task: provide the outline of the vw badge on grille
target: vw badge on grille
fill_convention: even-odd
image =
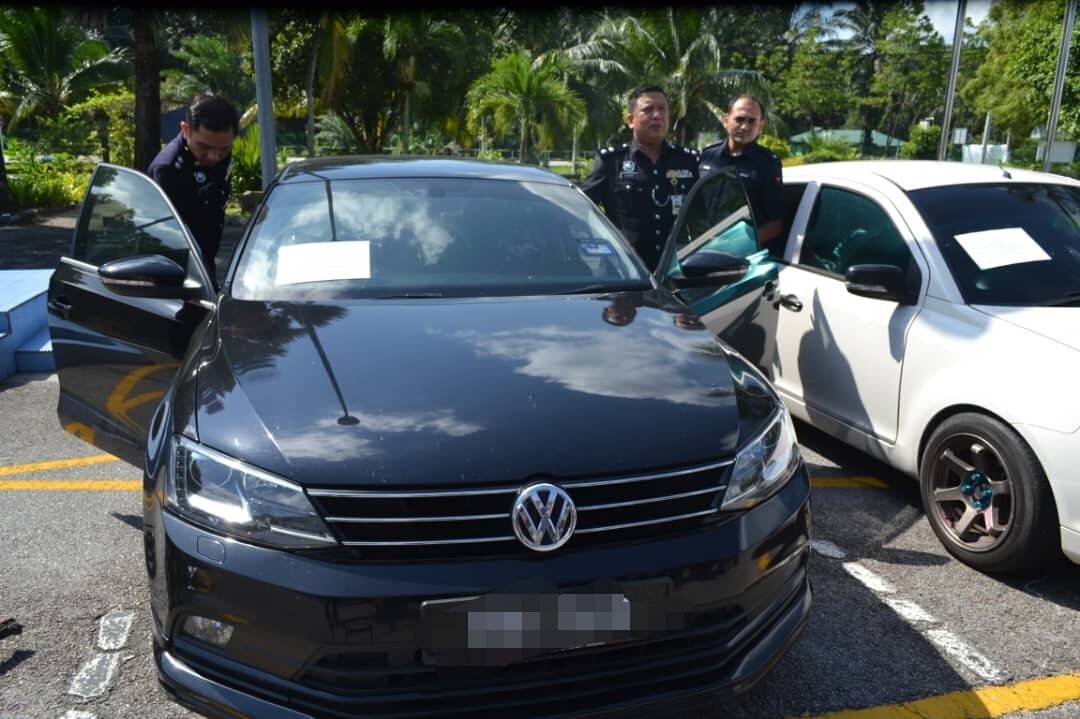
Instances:
[[[568,494],[559,487],[545,482],[528,486],[521,490],[514,504],[511,518],[516,536],[525,547],[538,552],[548,552],[563,546],[571,537],[576,526],[576,508]]]

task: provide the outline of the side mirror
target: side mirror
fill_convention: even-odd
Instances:
[[[914,304],[914,298],[908,289],[905,272],[895,265],[862,264],[849,267],[845,277],[847,291],[853,294],[870,298],[894,301],[900,304]]]
[[[706,249],[693,253],[680,262],[681,276],[676,275],[671,277],[671,282],[676,288],[709,287],[720,287],[734,282],[742,278],[749,269],[749,263],[745,258],[716,250]]]
[[[161,255],[141,255],[111,261],[99,266],[98,273],[104,285],[112,291],[124,296],[175,299],[182,299],[187,295],[184,287],[187,271],[174,261]]]

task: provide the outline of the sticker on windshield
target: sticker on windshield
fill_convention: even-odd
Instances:
[[[614,254],[614,250],[607,242],[601,241],[584,241],[579,244],[580,250],[583,255],[590,256],[610,256]]]
[[[1043,249],[1023,228],[1013,227],[954,235],[958,243],[981,270],[986,270],[1004,266],[1052,260]]]
[[[370,241],[340,241],[308,243],[283,246],[278,250],[276,282],[277,286],[302,283],[339,280],[366,279],[371,278],[370,259]]]

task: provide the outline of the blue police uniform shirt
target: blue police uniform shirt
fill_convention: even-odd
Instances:
[[[683,201],[697,179],[699,157],[697,152],[665,142],[655,163],[641,150],[635,140],[622,145],[599,150],[592,171],[579,186],[593,202],[602,207],[606,215],[630,243],[650,270],[655,268]]]
[[[199,247],[205,264],[211,277],[215,277],[216,267],[214,259],[221,241],[225,216],[225,206],[231,192],[231,155],[213,167],[196,166],[195,158],[188,148],[181,132],[161,150],[148,167],[147,173],[164,191],[191,232]]]
[[[700,175],[704,176],[717,168],[733,166],[742,183],[757,223],[759,227],[769,221],[782,219],[784,210],[783,199],[782,168],[780,158],[770,151],[754,143],[747,145],[740,155],[732,155],[725,140],[707,147],[701,152]]]

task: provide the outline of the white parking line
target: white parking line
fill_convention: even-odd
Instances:
[[[897,591],[888,581],[861,565],[855,562],[843,562],[842,566],[844,570],[874,592],[882,594],[893,594]]]
[[[120,654],[95,654],[79,671],[75,676],[67,693],[84,699],[88,699],[103,696],[116,673],[120,663]]]
[[[74,710],[69,710],[59,718],[61,719],[96,719],[95,715],[89,712]]]
[[[926,634],[937,646],[989,683],[999,683],[1005,680],[1006,676],[991,663],[987,658],[950,631],[943,629],[928,629]]]
[[[98,639],[98,648],[107,651],[113,651],[123,648],[126,643],[134,618],[134,612],[115,611],[101,617]]]
[[[99,697],[105,694],[118,671],[121,661],[121,655],[116,651],[125,647],[134,619],[134,612],[117,610],[101,616],[97,640],[97,647],[107,653],[96,652],[92,658],[83,665],[73,678],[68,694],[87,699]],[[71,714],[76,710],[71,710],[61,719],[94,719],[93,715],[82,716],[86,712]]]
[[[1008,680],[1008,675],[997,668],[990,660],[946,628],[929,626],[940,624],[938,620],[916,603],[894,596],[882,596],[896,594],[896,588],[885,579],[856,561],[841,561],[841,566],[846,572],[872,591],[903,620],[923,635],[956,663],[961,665],[974,675],[988,683],[997,684]],[[836,545],[825,540],[812,540],[812,547],[817,553],[830,558],[843,560],[848,554]]]

